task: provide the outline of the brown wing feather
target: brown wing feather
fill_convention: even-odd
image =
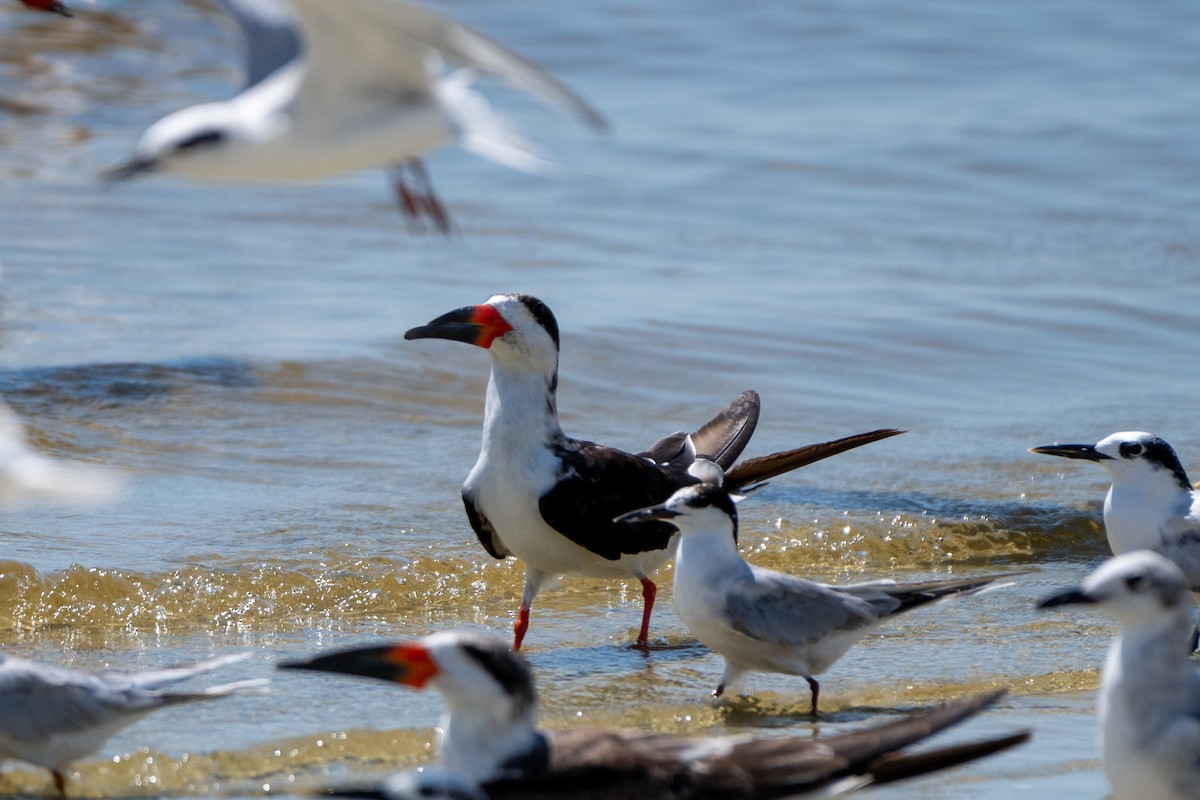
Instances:
[[[906,431],[894,429],[880,429],[830,441],[805,446],[760,457],[752,458],[739,463],[726,471],[725,485],[732,493],[776,476],[857,447],[904,433]]]
[[[746,447],[757,426],[761,407],[759,395],[753,390],[746,390],[731,402],[728,407],[691,435],[697,454],[706,456],[717,463],[724,470],[728,470]]]
[[[962,699],[864,730],[816,741],[798,738],[753,739],[739,736],[701,738],[659,734],[631,734],[593,729],[574,729],[550,733],[550,760],[544,773],[488,783],[485,787],[490,800],[768,800],[810,791],[847,776],[870,775],[875,782],[889,782],[930,772],[994,753],[1027,740],[1027,733],[933,750],[908,757],[895,752],[973,715],[1005,695],[1003,690]]]

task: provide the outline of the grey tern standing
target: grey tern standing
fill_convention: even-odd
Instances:
[[[581,98],[547,72],[487,36],[424,6],[400,0],[221,0],[241,28],[247,41],[248,86],[231,100],[191,106],[165,117],[147,128],[131,156],[106,171],[107,179],[125,179],[145,172],[164,171],[195,180],[225,182],[314,180],[379,166],[391,166],[401,210],[413,218],[427,218],[445,233],[449,231],[449,216],[431,189],[420,156],[450,141],[506,166],[535,171],[548,163],[532,145],[516,134],[469,83],[476,74],[492,75],[602,131],[606,121]],[[464,67],[447,73],[447,63]]]
[[[59,794],[66,796],[65,773],[72,762],[97,751],[116,732],[159,708],[228,696],[240,691],[261,689],[264,680],[242,681],[189,692],[166,690],[168,686],[248,657],[242,653],[212,658],[188,665],[135,672],[112,671],[94,672],[74,671],[10,656],[0,655],[0,759],[19,759],[49,769]]]
[[[657,587],[649,576],[670,558],[674,544],[674,527],[662,524],[629,524],[613,520],[619,514],[666,500],[676,489],[705,480],[721,480],[734,493],[826,457],[903,432],[883,429],[735,463],[753,433],[759,414],[758,394],[745,391],[724,411],[693,434],[675,433],[636,454],[566,436],[558,422],[556,398],[560,332],[554,315],[542,301],[526,295],[504,294],[491,297],[485,304],[456,309],[404,334],[406,339],[437,338],[464,342],[488,349],[491,361],[480,454],[461,492],[469,521],[485,550],[497,560],[513,555],[526,564],[524,592],[514,629],[513,649],[519,649],[527,630],[532,603],[544,584],[554,576],[569,574],[608,578],[634,577],[642,583],[644,607],[637,643],[645,646]]]
[[[1139,550],[1112,558],[1086,578],[1083,583],[1045,598],[1038,607],[1047,609],[1080,604],[1115,618],[1122,628],[1109,649],[1102,676],[1098,710],[1103,767],[1118,800],[1190,800],[1200,796],[1200,670],[1182,648],[1188,640],[1192,627],[1188,590],[1190,585],[1176,563],[1153,551]]]
[[[713,696],[719,697],[744,674],[755,670],[804,676],[811,688],[812,714],[817,713],[820,686],[815,676],[824,672],[855,643],[885,619],[946,597],[976,592],[1001,576],[900,584],[888,580],[834,587],[751,565],[737,552],[737,508],[726,490],[716,485],[701,484],[682,488],[663,504],[627,513],[620,518],[626,522],[649,521],[668,524],[681,533],[674,577],[674,606],[677,614],[702,643],[724,655],[725,670]]]
[[[1026,732],[908,755],[898,751],[980,711],[1004,696],[1002,691],[962,699],[865,730],[815,741],[801,737],[761,739],[743,735],[704,738],[586,728],[541,732],[536,721],[537,705],[532,674],[522,656],[492,637],[452,632],[436,634],[411,642],[343,651],[280,667],[375,677],[415,688],[435,688],[449,708],[439,727],[437,763],[417,772],[399,774],[379,788],[330,790],[339,796],[393,800],[610,800],[617,797],[644,800],[764,800],[815,793],[830,796],[872,783],[884,783],[931,772],[1001,751],[1028,739]]]

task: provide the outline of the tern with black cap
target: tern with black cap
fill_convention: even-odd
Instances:
[[[1194,601],[1200,602],[1200,499],[1174,449],[1161,437],[1148,432],[1127,431],[1112,434],[1095,444],[1057,444],[1031,448],[1030,452],[1095,462],[1106,469],[1112,481],[1104,502],[1104,521],[1107,540],[1113,553],[1117,555],[1144,549],[1159,552],[1177,565],[1186,576]],[[1192,648],[1197,647],[1194,634]]]
[[[714,695],[719,697],[745,673],[757,671],[801,675],[810,685],[813,715],[817,713],[820,685],[815,677],[836,662],[851,646],[886,619],[943,598],[978,592],[1002,576],[984,577],[901,584],[888,580],[832,587],[749,564],[737,550],[737,510],[732,497],[720,486],[702,484],[682,488],[664,503],[625,514],[621,519],[630,524],[645,521],[669,524],[681,533],[675,567],[673,598],[676,613],[702,643],[724,655],[725,669]]]

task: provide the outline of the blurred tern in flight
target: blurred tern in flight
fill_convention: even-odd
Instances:
[[[58,792],[65,797],[65,773],[73,761],[96,752],[117,731],[164,706],[219,698],[249,689],[260,690],[267,681],[259,679],[216,686],[194,692],[166,691],[164,687],[248,657],[248,652],[211,658],[194,664],[136,672],[107,671],[93,672],[74,671],[0,654],[0,759],[18,759],[50,769]]]
[[[123,179],[148,171],[164,171],[201,181],[303,181],[381,166],[392,167],[401,211],[413,218],[427,218],[445,233],[450,225],[446,210],[431,190],[420,156],[450,141],[475,153],[511,167],[532,171],[549,165],[533,146],[517,134],[469,84],[478,73],[492,75],[601,131],[607,122],[580,97],[541,68],[488,37],[429,8],[400,0],[222,0],[223,5],[241,26],[247,42],[247,87],[231,100],[193,106],[166,116],[148,128],[130,157],[106,171],[106,178]],[[448,73],[447,63],[463,67]]]
[[[0,506],[19,504],[25,501],[47,500],[55,502],[76,503],[99,500],[116,494],[120,481],[114,473],[95,467],[54,459],[36,452],[28,446],[24,427],[13,411],[0,401]]]
[[[71,10],[62,3],[57,0],[20,0],[24,5],[32,9],[55,13],[68,17],[74,16]]]
[[[856,447],[903,433],[893,429],[883,429],[734,463],[752,436],[759,416],[759,395],[748,390],[693,434],[674,433],[636,454],[565,436],[557,416],[559,329],[554,315],[542,301],[528,295],[493,295],[486,303],[454,310],[405,333],[405,339],[437,338],[464,342],[488,349],[491,359],[481,451],[461,490],[468,519],[485,550],[496,559],[515,556],[526,564],[524,593],[514,630],[514,649],[519,649],[528,628],[531,605],[544,584],[563,574],[638,579],[643,587],[643,618],[637,641],[645,646],[657,588],[649,576],[673,555],[675,528],[661,524],[630,525],[613,520],[621,513],[664,501],[678,488],[703,481],[722,482],[732,492],[745,491],[775,476]]]
[[[663,521],[679,531],[680,537],[674,580],[674,606],[677,614],[702,643],[724,655],[725,671],[713,696],[719,696],[746,672],[763,671],[804,676],[811,689],[812,713],[816,715],[820,685],[814,676],[825,671],[855,643],[885,619],[948,596],[975,593],[1001,576],[903,584],[888,580],[833,587],[748,564],[737,550],[737,511],[732,497],[718,485],[701,484],[680,489],[666,503],[624,514],[621,521]]]
[[[1141,550],[1114,557],[1088,576],[1082,584],[1049,596],[1038,605],[1044,609],[1079,604],[1089,606],[1116,619],[1122,628],[1109,650],[1102,677],[1098,710],[1103,767],[1118,800],[1192,800],[1200,796],[1200,669],[1182,650],[1192,628],[1187,580],[1177,565],[1154,551]]]
[[[1144,549],[1159,552],[1172,561],[1183,571],[1195,600],[1200,601],[1200,499],[1174,450],[1165,440],[1151,433],[1133,431],[1114,433],[1095,444],[1062,444],[1034,447],[1031,452],[1096,462],[1107,469],[1112,481],[1104,503],[1104,517],[1107,540],[1114,554],[1118,555]]]
[[[419,772],[402,773],[376,789],[331,789],[330,795],[391,800],[610,800],[615,797],[648,800],[763,800],[816,793],[825,798],[873,783],[884,783],[938,770],[1006,749],[1028,739],[1027,732],[907,755],[898,751],[974,714],[1003,697],[1003,690],[963,699],[864,730],[814,741],[805,736],[760,738],[744,735],[705,737],[637,733],[593,728],[541,731],[537,726],[537,706],[532,674],[522,657],[495,638],[452,632],[433,635],[408,643],[343,651],[280,667],[370,676],[416,688],[432,687],[442,695],[449,709],[438,728],[437,763]]]

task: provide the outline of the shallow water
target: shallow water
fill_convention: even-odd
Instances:
[[[549,726],[595,723],[664,730],[822,736],[965,692],[1007,684],[1010,698],[945,741],[1033,727],[1037,744],[942,776],[877,790],[878,798],[1103,797],[1093,732],[1094,687],[1111,628],[1101,619],[1032,611],[1033,599],[1084,574],[1104,556],[1101,469],[1028,455],[1029,445],[1098,439],[1116,429],[1156,430],[1196,466],[1200,435],[1188,422],[1200,386],[1192,346],[1199,323],[1197,8],[1192,2],[910,3],[593,3],[570,12],[543,0],[491,4],[461,0],[441,6],[552,68],[612,118],[614,135],[598,139],[502,90],[492,96],[559,156],[565,175],[527,177],[449,150],[429,163],[459,230],[450,240],[405,230],[379,174],[308,186],[205,188],[158,177],[105,189],[94,177],[162,113],[230,93],[237,82],[235,33],[205,3],[106,2],[66,19],[0,7],[0,261],[3,265],[0,394],[23,416],[43,451],[119,468],[130,476],[124,496],[99,508],[10,508],[0,520],[0,641],[5,651],[82,667],[142,667],[246,648],[255,654],[224,677],[273,676],[276,693],[160,712],[118,735],[72,779],[77,796],[288,793],[382,774],[428,757],[437,697],[328,676],[271,674],[273,661],[334,647],[461,626],[506,635],[521,591],[521,568],[487,558],[467,528],[457,491],[477,452],[487,355],[449,342],[403,342],[403,330],[500,290],[534,293],[555,308],[564,335],[560,406],[568,432],[636,450],[670,430],[694,427],[748,386],[761,392],[765,411],[749,455],[889,425],[910,433],[778,479],[742,506],[744,551],[754,562],[829,581],[1026,572],[1007,590],[935,607],[881,628],[823,676],[823,719],[808,721],[802,680],[754,676],[752,701],[715,707],[706,698],[722,669],[672,614],[666,568],[648,656],[629,650],[641,607],[636,586],[574,579],[539,598],[528,643]],[[13,764],[0,777],[0,793],[44,793],[45,774]]]

